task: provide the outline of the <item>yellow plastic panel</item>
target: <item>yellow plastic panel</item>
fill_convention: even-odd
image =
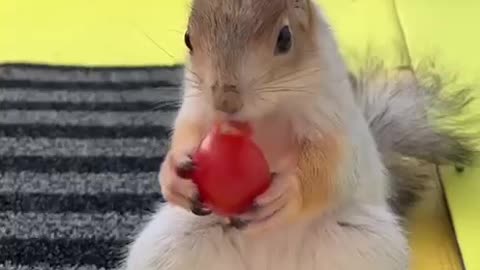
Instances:
[[[480,1],[464,0],[458,0],[454,1],[446,0],[397,0],[397,4],[400,22],[403,28],[410,53],[415,63],[426,57],[433,57],[437,63],[443,66],[447,72],[456,73],[460,80],[467,82],[480,82],[480,55],[478,51],[480,47],[480,35],[478,35],[480,22],[480,16],[477,15],[480,10]]]
[[[453,168],[442,168],[442,178],[444,183],[450,209],[458,241],[461,247],[462,257],[467,270],[480,270],[480,168],[478,164],[473,168],[467,168],[463,173],[459,173]]]
[[[125,0],[44,0],[40,1],[32,0],[0,0],[0,62],[23,62],[101,66],[124,65],[145,65],[174,64],[182,62],[184,58],[184,48],[182,43],[189,1],[182,0],[139,0],[135,1]]]
[[[183,44],[183,36],[190,0],[139,0],[134,2],[127,0],[109,0],[93,1],[71,0],[67,1],[57,0],[0,0],[0,57],[1,62],[28,62],[66,64],[77,64],[98,66],[121,65],[150,65],[183,63],[185,52]],[[375,0],[338,0],[332,1],[320,0],[321,4],[328,10],[327,14],[335,27],[336,33],[350,61],[357,54],[364,54],[368,47],[387,58],[387,62],[396,65],[406,62],[401,59],[405,51],[395,18],[395,13],[391,1]]]
[[[404,42],[402,31],[398,23],[395,2],[388,0],[318,0],[319,4],[324,8],[326,17],[331,24],[336,37],[341,47],[342,52],[351,67],[356,67],[359,62],[364,60],[367,53],[373,54],[374,56],[382,58],[388,66],[393,66],[406,65],[410,64],[408,57],[408,52]]]
[[[455,235],[449,215],[441,184],[436,173],[432,168],[432,184],[429,189],[424,195],[423,199],[415,209],[410,213],[409,218],[410,243],[412,251],[412,255],[411,268],[415,270],[462,270],[462,262]]]

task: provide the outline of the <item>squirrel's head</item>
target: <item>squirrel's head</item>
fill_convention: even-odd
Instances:
[[[327,31],[327,27],[310,0],[194,0],[188,22],[188,27],[185,33],[185,44],[189,51],[186,69],[186,83],[200,92],[216,111],[234,118],[245,118],[256,117],[270,113],[297,101],[312,99],[312,84],[319,80],[324,56],[322,41],[322,33]]]

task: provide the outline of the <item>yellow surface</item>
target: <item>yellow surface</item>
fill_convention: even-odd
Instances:
[[[425,195],[425,197],[414,210],[410,213],[409,218],[410,223],[408,227],[411,234],[410,243],[413,252],[412,261],[412,269],[425,270],[458,270],[462,269],[462,262],[460,254],[444,198],[442,187],[436,173],[436,170],[432,169],[432,184],[429,191]]]
[[[5,37],[0,44],[0,60],[10,62],[32,62],[66,64],[79,64],[104,66],[115,65],[141,65],[174,64],[183,62],[185,53],[182,41],[190,0],[138,0],[134,6],[130,0],[104,0],[91,2],[79,0],[64,1],[60,0],[0,0],[0,37]],[[334,1],[321,1],[329,10],[328,15],[335,25],[342,43],[357,51],[366,49],[370,45],[374,45],[374,49],[390,59],[389,63],[403,62],[395,46],[404,46],[396,33],[397,25],[391,19],[394,12],[388,1],[380,0],[358,1],[336,0]],[[370,16],[372,5],[376,7],[376,16]],[[356,27],[351,27],[351,21],[355,21]],[[343,42],[348,40],[355,40],[360,42]],[[337,18],[350,18],[347,20]]]
[[[397,15],[392,1],[380,0],[359,0],[355,1],[349,0],[317,0],[326,11],[325,14],[333,28],[336,37],[341,46],[342,52],[345,56],[350,66],[356,66],[357,62],[360,61],[366,52],[375,52],[375,56],[381,56],[388,66],[406,65],[410,64],[406,46],[399,25],[395,19]]]
[[[167,65],[182,63],[184,58],[183,35],[189,0],[99,0],[95,1],[75,0],[0,0],[0,62],[18,62],[64,64],[76,64],[93,66],[134,65]],[[378,56],[386,58],[389,65],[401,65],[418,62],[421,58],[432,56],[451,72],[461,73],[461,77],[468,83],[475,82],[480,74],[480,36],[472,33],[478,33],[480,1],[468,0],[404,0],[395,2],[391,0],[319,0],[326,8],[326,15],[330,18],[343,52],[352,66],[361,54],[369,47]],[[411,241],[414,252],[413,269],[426,270],[459,269],[460,264],[452,231],[446,210],[442,202],[439,188],[412,214],[410,225],[412,230]],[[480,246],[479,229],[480,181],[467,171],[467,176],[454,180],[457,176],[446,170],[445,185],[458,239],[468,270],[480,270],[480,253],[476,251]]]
[[[480,269],[480,195],[480,166],[473,168],[468,168],[462,173],[458,173],[452,168],[442,168],[442,178],[444,183],[449,204],[458,240],[462,245],[462,253],[467,270],[476,270]]]
[[[0,0],[0,61],[7,62],[37,62],[44,63],[98,65],[106,66],[115,65],[145,65],[172,64],[182,62],[184,58],[184,48],[182,42],[187,13],[188,2],[184,0],[140,0],[136,1],[124,0],[98,0],[91,1],[75,0]]]
[[[399,18],[404,29],[406,39],[411,55],[415,62],[425,57],[432,57],[451,72],[458,72],[462,81],[469,82],[480,82],[480,54],[477,52],[480,47],[480,35],[472,33],[478,33],[478,25],[480,25],[480,16],[477,15],[480,8],[480,1],[464,0],[457,0],[453,2],[450,0],[402,0],[397,2]]]

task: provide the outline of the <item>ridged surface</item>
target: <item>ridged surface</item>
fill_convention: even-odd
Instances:
[[[154,68],[142,70],[114,69],[84,69],[25,66],[1,66],[0,70],[4,70],[0,77],[0,269],[15,270],[64,269],[82,269],[86,270],[113,269],[118,265],[120,257],[135,234],[148,219],[148,215],[162,201],[157,176],[159,166],[167,147],[167,138],[180,95],[178,70],[170,68]]]

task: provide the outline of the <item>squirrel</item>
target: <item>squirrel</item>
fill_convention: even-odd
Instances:
[[[459,113],[466,103],[467,94],[441,98],[440,85],[424,84],[413,68],[401,67],[388,72],[379,65],[356,76],[349,71],[321,7],[314,0],[193,0],[184,39],[188,54],[184,69],[182,102],[174,121],[169,150],[160,168],[159,179],[162,193],[167,203],[161,205],[130,246],[122,264],[125,270],[187,270],[194,269],[225,270],[293,270],[327,269],[346,270],[404,270],[410,267],[410,252],[403,220],[426,180],[414,174],[405,162],[411,159],[432,164],[470,164],[475,153],[472,139],[460,132],[461,128],[441,129],[433,125],[429,111],[436,110],[439,118]],[[234,217],[219,217],[200,203],[197,187],[192,180],[180,177],[179,170],[188,170],[195,166],[190,156],[216,120],[246,121],[252,125],[254,139],[264,153],[272,172],[272,182],[267,191],[257,197],[251,210]]]

